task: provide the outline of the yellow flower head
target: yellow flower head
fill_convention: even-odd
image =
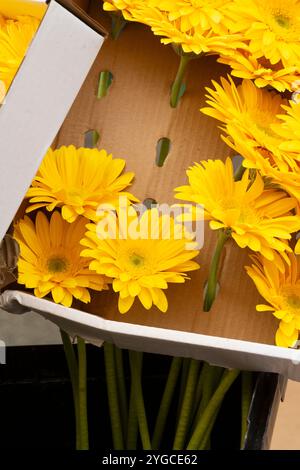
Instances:
[[[253,57],[257,59],[263,57],[269,60],[272,65],[282,62],[284,66],[299,65],[300,57],[300,0],[233,0],[232,4],[228,6],[231,22],[230,30],[234,33],[242,33],[249,44],[249,49]]]
[[[164,44],[173,44],[181,46],[183,52],[198,54],[212,51],[217,47],[225,54],[228,49],[244,48],[240,35],[236,34],[228,34],[228,30],[223,23],[223,7],[232,0],[182,0],[166,1],[162,0],[134,1],[135,2],[113,0],[110,2],[105,2],[104,7],[108,11],[117,10],[121,10],[125,20],[139,22],[145,24],[151,27],[153,33],[163,37],[160,41]]]
[[[294,82],[300,78],[300,66],[285,66],[280,62],[273,66],[266,58],[256,59],[245,49],[238,48],[234,50],[231,47],[224,51],[216,45],[215,49],[220,55],[218,62],[228,65],[232,68],[231,75],[240,78],[254,80],[255,84],[258,88],[262,88],[270,86],[280,92],[287,90],[291,91]],[[245,46],[247,43],[245,40]]]
[[[182,32],[189,32],[194,28],[198,28],[204,31],[220,27],[222,24],[224,7],[232,1],[230,0],[153,0],[147,2],[152,6],[159,8],[160,10],[168,13],[168,17],[170,21],[174,21],[180,19],[180,28]]]
[[[119,313],[126,313],[132,306],[137,296],[145,309],[149,309],[155,304],[162,312],[166,312],[168,308],[167,298],[164,292],[168,287],[168,283],[183,283],[188,279],[186,272],[198,269],[199,265],[192,260],[199,252],[195,250],[188,250],[186,246],[187,238],[178,236],[177,225],[171,217],[160,215],[157,209],[146,210],[140,217],[132,206],[128,210],[129,223],[122,225],[120,213],[119,219],[113,218],[117,228],[114,237],[109,237],[95,224],[89,224],[86,236],[81,242],[86,248],[80,255],[94,259],[90,264],[90,269],[102,275],[108,276],[113,279],[113,290],[119,293]]]
[[[273,131],[277,133],[279,138],[281,139],[280,146],[280,150],[289,152],[299,163],[300,159],[300,103],[290,101],[288,106],[282,106],[285,113],[278,116],[281,121],[272,127]]]
[[[222,138],[231,148],[244,157],[243,165],[248,168],[254,168],[259,170],[263,176],[271,180],[273,184],[278,185],[296,198],[300,200],[300,181],[299,152],[300,148],[299,129],[299,106],[291,102],[287,107],[287,101],[274,92],[257,88],[250,80],[243,80],[242,85],[236,86],[230,77],[228,81],[222,78],[221,85],[213,82],[215,89],[208,89],[207,102],[210,107],[203,108],[202,112],[224,123],[222,130],[227,134]]]
[[[176,198],[197,203],[204,206],[205,219],[210,220],[210,227],[214,230],[223,229],[227,230],[238,245],[242,248],[248,247],[255,252],[259,252],[268,259],[280,262],[280,258],[274,250],[283,254],[291,250],[285,240],[291,239],[291,233],[298,231],[300,227],[300,217],[292,215],[291,211],[297,206],[297,202],[294,198],[288,197],[285,192],[277,190],[265,190],[262,177],[256,172],[254,181],[248,169],[243,175],[241,181],[235,181],[232,161],[228,158],[225,164],[220,160],[210,160],[197,163],[187,171],[189,185],[177,188]]]
[[[230,137],[223,138],[226,143],[245,159],[243,161],[243,166],[250,169],[255,169],[259,171],[269,185],[283,189],[289,194],[297,199],[299,204],[300,198],[300,170],[299,163],[293,157],[290,152],[282,151],[281,157],[277,158],[281,150],[279,146],[276,156],[265,146],[261,146],[254,140],[246,135],[244,130],[240,129],[235,125],[228,124],[226,130]]]
[[[58,211],[53,213],[49,222],[45,214],[39,211],[34,222],[27,216],[18,222],[15,227],[14,236],[20,246],[20,257],[18,263],[18,282],[30,289],[34,289],[34,294],[41,299],[51,293],[54,301],[68,307],[72,305],[73,297],[85,303],[90,301],[89,289],[100,291],[107,288],[107,282],[106,278],[90,271],[88,259],[80,257],[80,241],[85,234],[86,219],[78,218],[72,225],[63,220]]]
[[[38,19],[30,17],[19,17],[18,21],[6,20],[4,24],[0,25],[0,79],[4,84],[7,90],[8,89],[26,54],[28,48],[35,34],[40,23]]]
[[[278,149],[282,140],[272,129],[272,124],[278,124],[280,121],[277,115],[283,112],[282,106],[286,104],[286,100],[282,99],[280,95],[275,92],[271,92],[262,89],[258,89],[251,80],[243,80],[242,85],[236,86],[230,76],[228,80],[221,78],[221,85],[213,81],[214,89],[207,88],[207,103],[210,107],[203,108],[201,111],[210,116],[224,123],[223,130],[233,138],[232,131],[234,127],[245,134],[245,139],[253,140],[258,147],[265,147],[271,152],[281,157],[281,153]],[[229,127],[231,133],[227,132]]]
[[[292,253],[288,255],[289,262],[284,263],[284,271],[280,273],[275,264],[259,256],[253,257],[254,264],[250,267],[246,268],[248,274],[254,282],[260,294],[266,301],[268,305],[261,304],[256,306],[256,309],[261,312],[268,311],[272,311],[273,315],[280,320],[279,327],[276,334],[276,345],[284,347],[293,347],[298,338],[300,327],[300,258]]]
[[[138,199],[123,190],[130,185],[135,173],[130,172],[122,174],[125,166],[125,159],[115,159],[104,150],[81,148],[77,149],[73,146],[66,147],[64,146],[56,150],[49,149],[29,190],[27,196],[33,205],[28,207],[27,212],[45,206],[49,212],[58,207],[62,207],[62,217],[69,222],[74,222],[80,215],[95,221],[98,207],[102,204],[108,204],[117,207],[120,196],[126,196],[130,202]]]

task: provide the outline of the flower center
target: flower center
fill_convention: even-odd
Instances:
[[[130,257],[129,259],[131,264],[136,268],[143,267],[145,263],[145,259],[141,256],[135,253],[133,253]]]
[[[284,286],[282,290],[282,294],[284,298],[285,308],[291,312],[292,313],[300,315],[300,286],[298,285],[286,285],[288,286]]]
[[[49,259],[48,258],[47,265],[48,271],[53,274],[66,272],[68,268],[69,264],[66,258],[60,257],[56,257],[56,256]]]
[[[296,295],[292,295],[287,298],[287,302],[291,308],[300,309],[300,296]]]
[[[287,17],[281,14],[279,14],[275,16],[275,20],[276,22],[280,27],[288,29],[290,26],[290,18]]]

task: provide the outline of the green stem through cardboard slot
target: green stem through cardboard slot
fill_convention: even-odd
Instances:
[[[184,82],[183,81],[189,63],[192,59],[192,56],[183,54],[181,55],[180,56],[180,62],[176,77],[171,90],[171,95],[170,104],[172,108],[176,108],[181,98],[184,94],[186,90],[186,86]]]

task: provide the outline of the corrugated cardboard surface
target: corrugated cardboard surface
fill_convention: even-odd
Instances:
[[[136,172],[136,179],[131,191],[142,200],[150,196],[160,202],[173,202],[173,188],[186,182],[185,170],[195,161],[210,158],[225,158],[230,152],[220,139],[216,121],[201,114],[198,110],[205,104],[204,87],[209,85],[212,79],[217,79],[229,72],[212,57],[205,57],[191,62],[188,74],[188,90],[178,108],[174,110],[169,105],[169,91],[178,66],[178,58],[171,48],[162,45],[149,29],[137,24],[129,24],[117,41],[107,39],[74,104],[58,135],[57,146],[73,144],[77,146],[83,146],[85,132],[94,129],[100,133],[99,148],[104,148],[115,156],[127,159],[127,170]],[[168,288],[169,310],[165,315],[154,308],[147,312],[136,299],[134,307],[125,315],[118,314],[116,294],[104,292],[94,296],[91,304],[83,309],[109,319],[139,324],[272,344],[278,321],[267,313],[256,313],[255,306],[259,301],[259,296],[254,286],[244,271],[244,267],[249,261],[247,252],[237,248],[233,243],[227,245],[220,279],[221,289],[217,299],[210,313],[202,312],[203,286],[207,278],[209,264],[216,239],[216,234],[207,230],[204,247],[199,258],[201,270],[191,275],[192,280],[183,285]],[[162,137],[171,138],[172,148],[163,168],[158,168],[155,163],[156,143]],[[103,70],[110,70],[115,78],[107,96],[99,101],[96,97],[99,74]],[[89,12],[100,19],[101,5],[97,0],[91,2]],[[106,23],[101,13],[101,22]]]

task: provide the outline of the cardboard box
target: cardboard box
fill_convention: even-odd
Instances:
[[[178,66],[178,58],[170,47],[163,46],[150,30],[139,24],[129,24],[118,41],[107,38],[55,140],[56,146],[73,144],[78,147],[84,145],[84,135],[89,130],[97,130],[100,135],[98,146],[127,161],[127,170],[135,172],[136,176],[132,191],[139,199],[153,198],[159,202],[174,202],[173,189],[186,181],[185,170],[195,161],[210,158],[225,158],[231,153],[222,141],[215,121],[198,111],[205,104],[204,87],[228,73],[228,69],[217,63],[214,57],[205,57],[191,62],[188,74],[188,90],[177,109],[169,107],[169,91]],[[75,336],[80,335],[97,344],[104,340],[112,341],[121,347],[202,359],[213,364],[244,369],[278,372],[300,381],[300,350],[274,347],[274,338],[278,322],[271,314],[256,312],[255,305],[261,301],[255,287],[243,268],[249,262],[248,253],[231,243],[226,246],[220,277],[221,288],[210,314],[202,311],[203,289],[216,239],[216,234],[206,230],[204,247],[199,256],[200,270],[191,274],[191,280],[180,286],[174,285],[168,289],[169,309],[165,315],[154,308],[146,312],[137,301],[133,308],[123,316],[117,310],[117,295],[111,292],[94,294],[91,304],[84,306],[85,312],[75,309],[67,309],[46,300],[40,300],[27,293],[6,291],[2,297],[2,305],[8,309],[34,309]],[[13,145],[9,145],[9,168],[1,161],[0,184],[0,206],[6,209],[2,236],[35,172],[43,154],[60,126],[60,120],[70,105],[71,93],[66,95],[65,72],[77,75],[77,85],[83,79],[101,40],[79,20],[66,16],[77,29],[74,40],[84,41],[82,30],[91,35],[91,55],[78,60],[68,60],[74,52],[65,28],[61,28],[59,37],[46,27],[50,18],[50,9],[8,96],[7,107],[0,111],[0,155],[7,154],[8,136],[16,135],[16,127],[12,125],[17,114],[19,137]],[[62,85],[53,87],[48,84],[39,89],[39,119],[27,111],[27,120],[33,125],[34,131],[20,126],[29,103],[22,91],[38,89],[37,53],[42,50],[41,41],[48,44],[47,63],[56,60],[54,52],[58,48],[49,45],[49,36],[51,32],[64,47],[63,58],[68,57],[66,68],[57,68],[56,78]],[[99,73],[108,69],[114,77],[108,96],[99,100],[96,96]],[[171,140],[171,151],[163,167],[159,168],[155,162],[157,141],[164,136]],[[81,2],[90,17],[101,24],[108,24],[97,0]],[[60,109],[59,118],[53,118],[56,108],[45,109],[45,104],[50,106],[54,98]],[[58,12],[63,8],[52,1],[49,7]],[[23,157],[21,173],[16,163],[22,153]],[[68,0],[59,0],[73,10]],[[17,179],[18,183],[12,188],[10,182]],[[6,110],[5,120],[1,113]]]

